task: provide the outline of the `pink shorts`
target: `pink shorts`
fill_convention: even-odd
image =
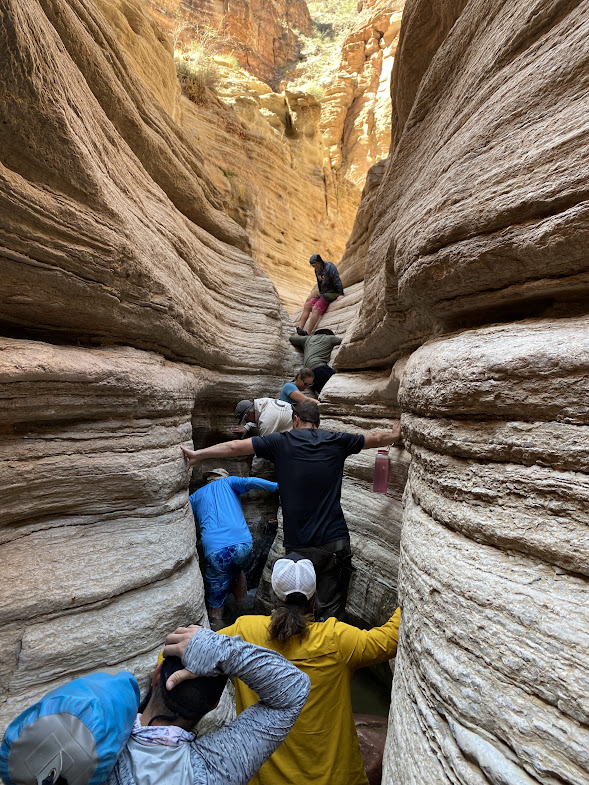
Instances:
[[[311,306],[322,314],[324,315],[332,301],[323,296],[315,296],[307,301]]]

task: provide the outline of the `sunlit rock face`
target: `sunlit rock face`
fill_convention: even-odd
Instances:
[[[322,106],[321,128],[331,168],[339,172],[362,189],[369,167],[387,156],[390,144],[391,112],[390,81],[405,0],[364,0],[359,6],[359,13],[353,29],[344,42],[341,62],[336,76],[327,87]]]
[[[6,655],[0,667],[0,727],[4,727],[22,707],[62,681],[106,664],[130,667],[144,683],[167,631],[190,621],[206,621],[192,515],[187,500],[188,480],[178,445],[190,443],[193,419],[210,428],[230,422],[235,402],[242,397],[276,393],[286,375],[288,320],[271,282],[248,255],[249,240],[244,230],[223,211],[223,200],[208,172],[202,155],[164,107],[178,101],[171,54],[135,2],[106,3],[15,0],[4,8],[0,33],[2,95],[0,99],[0,280],[0,435],[1,561],[0,634]],[[168,62],[163,73],[148,65],[150,46],[154,62]],[[129,58],[119,41],[131,40]]]
[[[166,0],[162,3],[155,0],[143,0],[144,5],[164,30],[173,31],[184,20],[197,27],[205,35],[208,28],[216,32],[215,41],[218,48],[232,54],[242,67],[246,69],[253,75],[270,85],[278,81],[279,70],[296,59],[300,51],[299,33],[309,34],[311,29],[311,18],[305,0],[226,0],[222,3],[211,0]]]
[[[212,98],[207,104],[196,106],[184,98],[181,103],[183,129],[194,142],[206,151],[209,173],[223,197],[224,209],[246,230],[251,241],[252,256],[272,280],[286,309],[292,312],[303,303],[315,278],[308,261],[312,252],[322,252],[326,258],[338,259],[343,252],[360,198],[360,189],[336,172],[330,172],[324,167],[325,148],[320,128],[322,107],[313,96],[302,93],[274,93],[268,86],[246,73],[223,69],[223,80],[218,89],[220,100]]]

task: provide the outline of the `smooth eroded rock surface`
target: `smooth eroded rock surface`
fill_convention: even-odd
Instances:
[[[193,418],[213,430],[217,420],[227,423],[238,399],[279,389],[288,367],[287,317],[271,282],[248,255],[249,241],[243,229],[223,211],[223,200],[208,172],[203,155],[174,121],[179,98],[169,45],[135,0],[11,1],[2,8],[0,122],[0,485],[1,637],[6,654],[0,667],[0,725],[3,729],[23,707],[60,682],[100,666],[113,665],[133,669],[144,687],[166,633],[180,624],[206,621],[202,581],[195,550],[195,530],[180,444],[191,445]]]
[[[0,723],[4,726],[29,701],[68,678],[107,665],[130,666],[143,681],[167,632],[177,624],[205,619],[201,576],[195,558],[195,529],[186,493],[187,479],[178,445],[191,440],[190,419],[199,382],[193,373],[151,354],[132,349],[89,349],[53,346],[41,342],[2,338],[0,342],[0,444],[0,502],[2,509],[0,548],[3,578],[0,591],[1,635],[6,653],[1,670]]]
[[[400,392],[406,438],[410,440],[411,462],[405,502],[399,581],[403,611],[402,635],[393,688],[392,723],[384,781],[398,783],[447,782],[552,782],[552,771],[565,783],[585,783],[589,769],[589,720],[587,652],[589,645],[589,493],[588,318],[533,320],[469,331],[431,341],[413,354],[407,364]]]
[[[371,240],[365,259],[364,304],[338,360],[342,367],[357,368],[386,363],[421,343],[429,329],[445,331],[466,322],[486,322],[544,313],[563,297],[583,304],[589,285],[584,247],[587,229],[587,112],[588,78],[586,37],[589,24],[587,6],[582,3],[514,3],[508,15],[502,2],[451,3],[440,6],[415,0],[407,5],[393,77],[393,110],[395,130],[391,155],[373,208]],[[419,37],[428,34],[424,50],[414,49]]]

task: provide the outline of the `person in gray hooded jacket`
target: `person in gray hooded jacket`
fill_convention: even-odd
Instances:
[[[303,708],[310,690],[309,678],[280,655],[237,638],[230,638],[194,625],[167,635],[164,658],[180,657],[183,668],[176,669],[166,679],[165,660],[154,673],[152,693],[142,713],[138,716],[131,738],[121,754],[108,781],[108,785],[220,785],[245,785],[285,738]],[[192,732],[201,712],[213,709],[221,692],[199,701],[195,712],[189,705],[190,700],[173,702],[174,692],[195,675],[209,677],[234,675],[256,692],[260,700],[227,726],[197,739]],[[162,672],[166,681],[161,684]]]

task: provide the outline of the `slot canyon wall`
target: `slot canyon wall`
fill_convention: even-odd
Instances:
[[[236,399],[277,391],[287,370],[289,323],[272,283],[250,258],[247,233],[222,211],[222,199],[208,175],[202,154],[152,95],[158,90],[172,108],[178,87],[174,78],[168,97],[161,80],[149,83],[150,59],[161,57],[161,34],[135,4],[65,0],[9,0],[0,10],[0,239],[0,439],[1,561],[0,636],[4,654],[0,668],[0,725],[2,729],[26,704],[64,680],[105,665],[130,667],[142,680],[151,669],[166,632],[181,623],[205,620],[202,583],[195,554],[195,528],[187,497],[187,480],[179,445],[191,442],[191,419],[210,430],[227,431]],[[128,56],[117,39],[124,18],[131,51]],[[232,297],[228,301],[226,281],[232,281]],[[136,74],[142,67],[149,87]]]
[[[145,24],[138,0],[116,0],[124,6],[113,25],[125,50],[135,54],[131,62],[151,88],[154,96],[179,123],[187,135],[202,152],[207,172],[219,191],[224,209],[249,235],[253,260],[268,273],[289,313],[299,308],[314,280],[308,261],[312,252],[321,252],[327,260],[339,261],[353,225],[368,167],[387,154],[390,141],[390,94],[388,86],[397,43],[404,0],[366,0],[343,47],[340,66],[332,81],[325,86],[325,97],[319,102],[312,94],[276,87],[276,67],[287,61],[274,61],[260,39],[254,46],[257,61],[265,63],[262,71],[240,56],[239,44],[229,46],[246,70],[229,68],[219,62],[221,78],[215,94],[210,92],[196,105],[186,97],[170,102],[174,72],[166,39],[150,49],[160,49],[157,73],[153,72],[153,54],[146,58],[141,49],[142,39],[129,30],[129,6],[136,8],[133,25]],[[222,20],[215,5],[198,0],[185,4],[172,0],[168,3],[202,25],[203,20],[223,33],[231,27],[237,40],[254,39],[254,27],[269,37],[274,29],[285,31],[284,20],[298,15],[299,3],[263,4],[254,17],[263,24],[251,26],[255,4],[230,2]],[[156,10],[163,6],[145,1],[146,9],[167,28],[173,18]],[[308,27],[298,24],[297,29],[308,33]]]
[[[323,408],[341,428],[363,414],[358,399],[377,412],[388,396],[401,417],[411,461],[403,501],[401,547],[384,563],[394,570],[398,552],[402,630],[394,678],[383,782],[389,785],[589,783],[589,685],[588,478],[589,266],[586,253],[588,234],[588,59],[589,9],[581,2],[430,2],[411,0],[406,5],[392,81],[393,124],[390,158],[371,168],[352,235],[340,267],[347,297],[331,309],[322,325],[348,331],[334,363],[340,372],[325,387]],[[400,523],[390,517],[377,533],[385,540]],[[347,511],[353,522],[356,500],[346,499]],[[346,483],[355,483],[353,467]]]

